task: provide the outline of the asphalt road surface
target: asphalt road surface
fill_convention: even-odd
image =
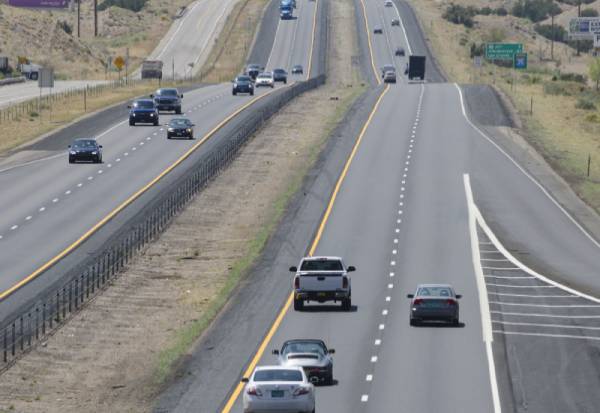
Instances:
[[[0,208],[3,212],[0,222],[0,257],[3,272],[0,281],[0,291],[5,292],[74,242],[101,219],[172,164],[197,142],[196,141],[172,140],[167,141],[165,125],[174,115],[161,113],[161,126],[142,126],[130,127],[126,118],[107,125],[105,131],[95,136],[104,147],[104,164],[67,164],[67,147],[40,161],[0,171]],[[222,121],[254,98],[249,96],[232,96],[230,84],[221,84],[202,88],[185,94],[183,101],[184,114],[196,124],[195,133],[196,138],[201,138]],[[280,44],[276,41],[272,53],[279,61],[289,61],[291,52],[301,48],[300,54],[308,56],[312,43],[312,31],[313,19],[297,20],[300,25],[307,25],[311,30],[298,29],[293,44]],[[209,140],[198,151],[209,151],[216,142]],[[271,91],[259,89],[254,97]]]
[[[37,81],[27,81],[24,83],[19,83],[0,87],[0,109],[22,101],[38,98],[40,95],[40,90]],[[54,88],[50,89],[46,88],[42,89],[42,95],[54,94],[71,90],[85,88],[87,85],[92,86],[105,83],[105,81],[97,80],[87,80],[81,81],[77,80],[69,81],[60,81],[56,80]]]

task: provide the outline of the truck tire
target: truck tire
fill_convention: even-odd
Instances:
[[[342,299],[342,304],[341,306],[343,311],[350,311],[351,309],[351,297],[346,298],[348,299]]]
[[[294,297],[294,310],[297,311],[302,311],[304,308],[304,301],[301,299],[295,299]]]

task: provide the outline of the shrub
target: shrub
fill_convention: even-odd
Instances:
[[[461,24],[466,27],[470,28],[474,26],[474,22],[473,17],[477,14],[477,10],[472,7],[465,7],[458,5],[450,4],[446,9],[443,15],[443,18],[455,24]]]
[[[71,35],[73,30],[71,25],[66,21],[57,21],[56,26],[61,29],[67,34]]]
[[[596,105],[591,101],[587,99],[581,98],[579,98],[575,106],[577,109],[588,110],[596,110]]]
[[[580,74],[576,73],[561,73],[558,77],[559,80],[563,81],[567,81],[580,83],[585,85],[587,83],[587,79],[585,75]]]
[[[517,17],[527,18],[535,23],[543,20],[552,15],[556,15],[561,13],[561,8],[552,1],[554,0],[519,0],[513,5],[512,14]]]
[[[590,8],[585,9],[581,10],[581,17],[598,17],[599,15],[598,11],[594,9]]]
[[[148,0],[105,0],[98,6],[98,10],[102,11],[112,6],[123,8],[134,12],[138,12],[142,10]]]
[[[506,16],[508,15],[508,11],[504,7],[500,7],[495,10],[495,14],[499,16]]]
[[[585,120],[588,122],[595,123],[600,123],[600,116],[597,115],[599,114],[593,113],[592,113],[585,116]]]
[[[472,43],[470,47],[470,57],[473,58],[476,56],[484,56],[485,52],[485,43],[478,44],[474,43]]]
[[[489,7],[490,6],[485,6],[479,10],[479,14],[484,15],[489,15],[493,14],[494,10]]]
[[[561,42],[565,41],[567,35],[567,31],[563,27],[559,25],[554,25],[554,26],[547,24],[538,24],[534,26],[534,30],[539,34],[547,39]]]
[[[586,88],[574,82],[552,81],[550,82],[544,82],[544,92],[550,95],[573,96],[577,95],[582,92]]]

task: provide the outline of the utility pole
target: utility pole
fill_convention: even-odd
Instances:
[[[94,0],[94,36],[97,37],[98,35],[98,16],[97,11],[98,1],[96,0]]]
[[[580,42],[578,38],[576,41],[576,46],[577,56],[580,56]],[[578,0],[578,17],[581,17],[581,0]]]
[[[554,39],[555,33],[554,18],[554,14],[555,13],[551,12],[551,60],[554,61]]]
[[[77,0],[77,37],[80,38],[80,19],[81,15],[80,10],[81,0]]]
[[[172,79],[174,83],[175,80],[175,60],[173,56],[172,61]]]

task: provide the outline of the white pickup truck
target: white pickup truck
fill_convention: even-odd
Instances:
[[[345,267],[341,258],[337,257],[324,257],[304,257],[300,262],[299,267],[290,267],[290,271],[296,273],[293,281],[294,293],[294,309],[300,312],[304,307],[304,302],[315,301],[322,303],[327,301],[340,302],[344,311],[350,311],[351,307],[351,280],[348,273],[355,271],[355,267],[351,266]]]

